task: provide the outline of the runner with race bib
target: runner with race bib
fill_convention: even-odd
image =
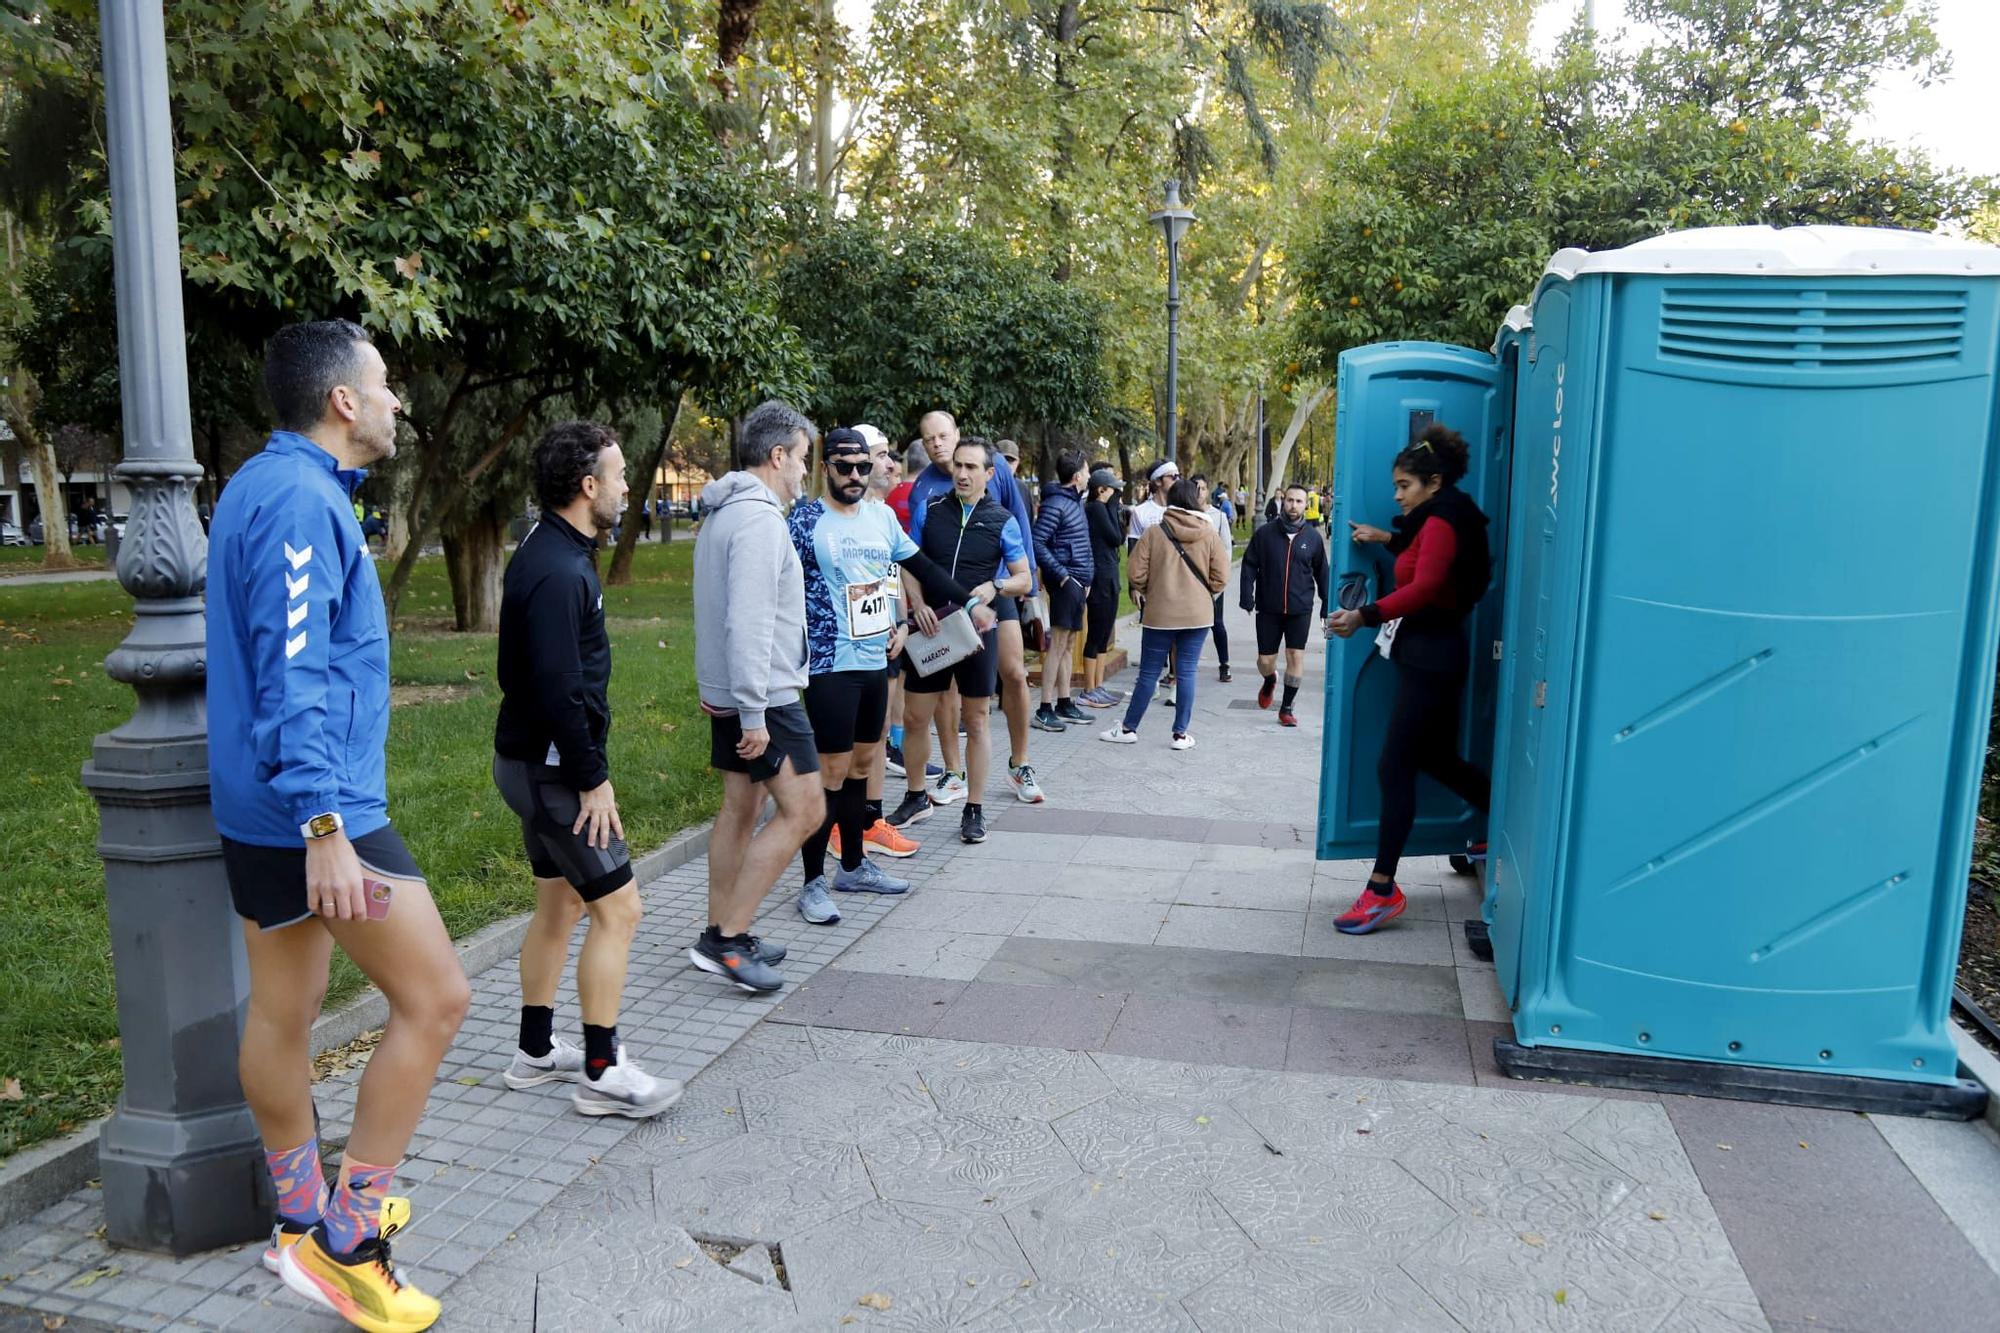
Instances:
[[[827,432],[823,447],[824,498],[797,505],[788,522],[804,571],[809,680],[804,699],[819,756],[827,809],[826,821],[802,848],[805,882],[797,907],[808,923],[829,924],[840,919],[829,891],[907,893],[911,882],[887,875],[867,856],[866,777],[887,731],[888,661],[900,653],[905,632],[901,626],[899,568],[907,568],[929,597],[962,605],[980,600],[973,616],[983,629],[993,624],[991,584],[970,591],[923,554],[886,505],[864,499],[872,464],[868,442],[859,431],[842,427]],[[829,838],[838,828],[841,866],[830,881],[824,871]]]

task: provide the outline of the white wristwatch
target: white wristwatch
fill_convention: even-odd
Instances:
[[[308,840],[314,840],[327,837],[344,830],[344,820],[338,811],[322,813],[314,816],[299,826],[302,836]]]

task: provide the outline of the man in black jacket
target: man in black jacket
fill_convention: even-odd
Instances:
[[[1329,563],[1326,545],[1317,527],[1304,521],[1308,493],[1302,485],[1291,485],[1283,493],[1280,517],[1264,524],[1253,533],[1242,561],[1240,604],[1245,611],[1254,611],[1258,646],[1258,669],[1263,681],[1257,698],[1261,708],[1269,708],[1276,690],[1275,665],[1280,639],[1285,645],[1285,686],[1278,719],[1281,726],[1297,726],[1293,706],[1302,678],[1305,648],[1312,623],[1313,601],[1316,593],[1323,613],[1328,610]]]
[[[1041,507],[1034,521],[1032,535],[1035,554],[1049,598],[1050,640],[1042,659],[1041,702],[1031,725],[1050,732],[1063,732],[1068,724],[1089,721],[1089,717],[1075,702],[1071,688],[1070,654],[1073,637],[1083,629],[1085,608],[1094,577],[1094,553],[1081,497],[1086,482],[1085,456],[1076,450],[1063,450],[1056,457],[1057,478],[1044,486]]]
[[[522,998],[519,1048],[503,1078],[516,1091],[555,1081],[576,1082],[572,1103],[584,1115],[656,1116],[681,1098],[682,1084],[643,1071],[620,1050],[616,1027],[631,945],[641,918],[641,906],[608,770],[610,650],[595,562],[598,535],[611,530],[627,493],[623,454],[612,432],[592,422],[566,422],[548,429],[535,448],[534,473],[542,520],[526,535],[506,570],[500,616],[498,678],[503,695],[495,736],[494,778],[504,799],[521,821],[526,851],[535,879],[538,903],[519,955]],[[581,1048],[553,1037],[553,1007],[573,928],[586,911],[591,921],[576,967],[585,1042]]]

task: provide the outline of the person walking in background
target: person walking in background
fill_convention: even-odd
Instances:
[[[1103,656],[1111,644],[1120,610],[1122,585],[1119,565],[1125,527],[1120,499],[1124,483],[1107,467],[1097,467],[1088,477],[1088,498],[1084,507],[1092,545],[1093,571],[1087,606],[1087,629],[1083,655],[1085,686],[1076,701],[1092,708],[1108,708],[1116,705],[1123,696],[1106,688]]]
[[[1297,727],[1294,703],[1300,687],[1315,595],[1323,612],[1328,608],[1329,564],[1327,548],[1317,529],[1304,522],[1307,494],[1305,487],[1294,485],[1286,489],[1280,519],[1262,525],[1251,537],[1242,561],[1240,606],[1255,614],[1259,674],[1263,680],[1257,697],[1259,708],[1269,709],[1277,688],[1276,657],[1281,641],[1285,650],[1284,690],[1277,720],[1282,727]]]
[[[1387,627],[1388,655],[1397,670],[1397,689],[1377,769],[1382,794],[1377,859],[1368,884],[1351,908],[1333,923],[1343,934],[1369,933],[1404,912],[1407,899],[1393,879],[1415,818],[1417,777],[1426,772],[1483,814],[1490,806],[1490,780],[1458,753],[1460,704],[1471,655],[1464,622],[1491,582],[1487,516],[1456,484],[1468,471],[1469,451],[1461,435],[1436,423],[1394,459],[1391,478],[1401,514],[1394,533],[1351,522],[1354,543],[1384,543],[1395,557],[1396,591],[1360,609],[1336,611],[1327,621],[1329,632],[1345,639],[1363,627]]]
[[[1149,528],[1131,554],[1129,576],[1139,600],[1143,631],[1140,673],[1122,723],[1101,734],[1102,741],[1131,745],[1170,657],[1177,660],[1181,674],[1171,749],[1192,749],[1195,742],[1189,729],[1195,694],[1195,675],[1202,642],[1211,630],[1214,598],[1229,582],[1229,554],[1223,539],[1200,510],[1198,490],[1190,480],[1176,480],[1168,494],[1169,505],[1161,521]]]
[[[1208,478],[1203,474],[1195,474],[1191,479],[1197,486],[1201,512],[1210,522],[1223,542],[1226,553],[1233,553],[1233,540],[1227,516],[1216,503]],[[1218,680],[1222,683],[1230,683],[1232,679],[1229,658],[1228,640],[1222,592],[1218,592],[1213,601],[1212,635],[1218,661]]]
[[[1065,449],[1056,455],[1057,478],[1044,486],[1041,507],[1033,528],[1034,545],[1049,597],[1050,640],[1043,660],[1042,700],[1033,724],[1044,731],[1064,731],[1067,724],[1090,720],[1071,695],[1071,643],[1083,626],[1085,607],[1094,579],[1094,552],[1081,497],[1087,478],[1083,453]]]
[[[409,1220],[409,1201],[389,1193],[444,1056],[470,1005],[470,987],[420,869],[390,822],[384,763],[390,708],[389,632],[378,575],[351,507],[366,466],[394,456],[400,400],[388,386],[385,361],[359,325],[332,320],[284,326],[266,344],[263,378],[278,428],[224,489],[213,516],[208,561],[206,641],[209,779],[227,883],[248,959],[249,991],[239,1045],[240,1083],[261,1137],[275,1192],[277,1217],[263,1261],[289,1288],[361,1328],[426,1329],[439,1318],[441,1303],[406,1282],[392,1260],[388,1237]],[[336,944],[386,996],[390,1019],[362,1078],[341,1173],[331,1186],[323,1179],[308,1048]]]
[[[696,543],[693,578],[697,681],[702,710],[711,718],[711,765],[723,774],[723,799],[711,833],[708,873],[709,924],[689,950],[689,961],[749,992],[775,992],[784,982],[776,967],[786,952],[749,933],[759,907],[795,853],[821,823],[825,812],[814,736],[800,696],[808,683],[803,570],[786,525],[785,510],[803,488],[815,427],[801,413],[774,399],[751,410],[740,423],[737,455],[742,468],[712,482],[703,491],[705,519]],[[768,793],[778,812],[759,832],[755,826]]]
[[[652,1076],[623,1054],[617,1027],[629,956],[643,912],[608,768],[610,648],[595,560],[599,535],[608,532],[628,492],[623,454],[612,432],[593,422],[566,422],[550,428],[536,444],[532,466],[541,519],[521,542],[505,571],[498,638],[498,681],[503,694],[495,730],[494,782],[521,825],[537,903],[520,951],[521,1012],[518,1048],[502,1080],[517,1092],[555,1081],[575,1083],[571,1103],[582,1115],[645,1118],[662,1113],[683,1095],[680,1081]],[[573,929],[586,912],[591,920],[575,969],[584,1038],[581,1047],[553,1037],[554,1004]]]
[[[1143,534],[1161,521],[1168,507],[1168,493],[1180,477],[1180,470],[1173,460],[1161,460],[1148,467],[1147,497],[1128,511],[1127,534],[1128,564],[1128,581],[1130,576],[1129,553],[1134,550]],[[1176,661],[1169,659],[1164,684],[1159,693],[1162,704],[1171,704],[1176,675]]]

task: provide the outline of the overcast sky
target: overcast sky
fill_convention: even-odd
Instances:
[[[1937,0],[1939,36],[1943,47],[1954,56],[1954,71],[1948,80],[1924,90],[1907,77],[1892,77],[1878,90],[1871,113],[1862,126],[1867,133],[1892,142],[1922,147],[1944,164],[1979,173],[2000,175],[2000,0]],[[1543,0],[1530,40],[1538,52],[1546,51],[1582,8],[1582,0]],[[1622,0],[1598,0],[1598,26],[1612,32],[1625,25]]]

